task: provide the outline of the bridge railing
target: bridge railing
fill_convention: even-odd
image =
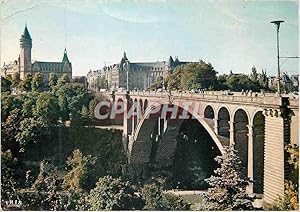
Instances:
[[[275,93],[267,93],[247,92],[249,93],[243,92],[233,92],[227,93],[223,91],[206,91],[199,93],[194,93],[186,91],[187,92],[180,92],[172,91],[171,96],[176,98],[192,98],[196,99],[216,101],[225,102],[234,102],[251,103],[269,105],[282,105],[281,98]],[[161,98],[170,96],[170,92],[142,91],[130,91],[130,96],[156,97],[161,97]],[[298,106],[299,102],[298,98],[290,98],[290,106]],[[115,95],[125,95],[125,92],[116,92]]]

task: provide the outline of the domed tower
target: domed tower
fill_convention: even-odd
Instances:
[[[21,36],[20,41],[20,78],[23,79],[24,79],[25,74],[30,73],[31,73],[32,64],[31,63],[31,56],[32,40],[26,25],[23,33]]]

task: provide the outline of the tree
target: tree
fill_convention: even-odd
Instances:
[[[216,75],[217,73],[211,64],[200,61],[200,63],[191,63],[183,65],[176,67],[174,71],[168,78],[168,88],[171,89],[181,89],[185,90],[198,89],[206,89],[210,88],[210,89],[214,87],[217,81]]]
[[[266,69],[265,72],[262,68],[262,72],[259,76],[259,83],[261,87],[265,89],[269,89],[268,80],[267,74],[266,73]]]
[[[11,92],[11,88],[12,82],[9,80],[1,76],[1,92]]]
[[[18,133],[20,133],[20,122],[22,121],[22,117],[20,109],[15,109],[11,111],[10,110],[10,114],[5,121],[1,123],[1,141],[2,145],[1,146],[1,150],[4,151],[11,150],[11,151],[15,157],[19,151],[19,144],[15,139]]]
[[[258,91],[260,90],[260,88],[257,82],[256,83],[252,82],[248,76],[244,74],[231,74],[233,75],[229,75],[226,79],[227,82],[226,83],[230,90],[235,91],[247,90]]]
[[[77,83],[68,83],[63,85],[57,90],[56,95],[57,96],[59,100],[59,104],[61,108],[61,112],[63,113],[63,117],[68,119],[69,113],[71,113],[72,119],[73,120],[79,120],[80,118],[80,113],[83,105],[87,105],[88,104],[88,100],[86,91],[84,87],[84,85]]]
[[[44,86],[43,77],[41,73],[36,73],[33,78],[32,83],[32,91],[36,91],[39,92],[43,90]]]
[[[66,210],[66,205],[67,199],[64,194],[61,193],[61,183],[62,179],[57,167],[55,167],[51,161],[47,160],[43,160],[40,165],[40,171],[33,185],[34,192],[38,193],[41,198],[40,205],[39,203],[39,208],[34,210]],[[27,203],[27,206],[30,206],[30,201],[29,204]],[[28,202],[28,198],[27,200],[25,202]]]
[[[256,82],[258,81],[258,74],[255,66],[252,67],[252,72],[250,76],[250,80],[255,83]]]
[[[141,190],[142,198],[144,199],[145,203],[144,210],[189,210],[190,206],[189,204],[179,197],[176,196],[168,193],[164,193],[163,191],[165,187],[165,180],[161,178],[153,178],[150,183],[144,185]]]
[[[20,122],[20,126],[19,131],[15,137],[20,146],[20,152],[25,152],[28,147],[29,149],[30,145],[37,143],[39,140],[39,138],[42,134],[44,132],[45,126],[44,120],[40,117],[28,117],[30,118],[25,118]]]
[[[39,95],[39,93],[37,92],[28,92],[24,97],[24,102],[22,106],[22,115],[26,118],[28,118],[34,116],[35,113],[36,115],[36,105],[37,99]]]
[[[16,183],[14,179],[16,165],[17,163],[17,159],[13,157],[13,156],[10,150],[4,151],[6,152],[1,151],[1,195],[2,201],[7,201],[11,199],[16,196],[16,192],[15,189]]]
[[[54,73],[50,73],[49,78],[49,84],[50,90],[54,90],[56,85],[57,85],[58,78],[56,74]]]
[[[211,187],[202,195],[203,201],[198,210],[249,210],[254,209],[252,204],[251,199],[246,193],[246,187],[250,181],[247,177],[244,170],[241,159],[237,156],[236,151],[232,148],[225,148],[222,156],[217,156],[215,159],[218,163],[221,166],[215,170],[215,175],[205,180]]]
[[[108,82],[105,77],[106,76],[99,76],[101,77],[97,77],[96,85],[98,89],[108,89]]]
[[[155,90],[161,88],[163,88],[163,82],[164,84],[163,80],[163,77],[162,76],[158,76],[155,80],[155,81],[150,87],[150,89],[154,89]]]
[[[49,93],[40,93],[38,97],[37,96],[36,107],[36,116],[43,119],[45,122],[51,125],[55,125],[57,122],[60,114],[59,113],[59,109],[60,111],[59,105],[57,99],[53,94]]]
[[[92,121],[96,120],[95,119],[95,114],[94,116],[95,112],[94,111],[97,104],[99,103],[97,99],[95,98],[93,99],[89,102],[89,119]]]
[[[57,84],[58,88],[59,88],[66,84],[70,82],[70,80],[67,74],[64,74],[58,79]]]
[[[18,73],[14,73],[16,74],[13,74],[11,80],[13,88],[18,88],[20,84],[20,75]]]
[[[97,183],[95,188],[91,190],[87,200],[90,206],[89,210],[139,210],[142,206],[140,202],[141,200],[134,192],[133,188],[128,181],[126,183],[119,178],[114,178],[110,176],[106,176],[99,179]]]
[[[23,81],[21,83],[21,87],[23,91],[30,92],[32,89],[32,82],[33,78],[31,74],[26,74]]]
[[[22,95],[11,95],[10,93],[6,92],[1,92],[1,121],[5,121],[5,120],[8,116],[10,112],[11,111],[15,109],[19,109],[21,110],[23,105],[24,99]]]
[[[66,162],[69,168],[71,168],[69,172],[64,176],[63,185],[64,189],[68,189],[73,191],[79,189],[86,190],[86,191],[90,189],[94,184],[96,180],[95,179],[94,173],[96,158],[91,156],[92,155],[84,156],[79,149],[75,149],[72,154],[72,156],[70,156]]]

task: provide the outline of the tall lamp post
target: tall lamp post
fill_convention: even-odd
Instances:
[[[277,91],[280,96],[280,78],[281,80],[280,75],[280,63],[279,59],[280,61],[279,50],[279,32],[280,24],[284,22],[285,21],[279,20],[277,21],[275,21],[269,22],[275,24],[277,27],[277,60],[278,76],[277,76],[278,78]]]

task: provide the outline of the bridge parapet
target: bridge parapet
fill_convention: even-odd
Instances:
[[[202,100],[212,101],[225,102],[235,103],[252,104],[256,104],[278,106],[282,106],[282,98],[276,94],[272,93],[254,93],[246,95],[241,92],[233,92],[229,95],[221,91],[206,91],[203,93],[179,92],[172,92],[171,95],[174,98]],[[170,96],[170,93],[166,92],[142,91],[137,91],[133,92],[129,92],[131,97],[144,97],[154,98],[152,97],[161,98],[166,98]],[[299,99],[290,97],[289,96],[290,106],[298,107]],[[125,95],[125,92],[116,92],[115,95]]]

